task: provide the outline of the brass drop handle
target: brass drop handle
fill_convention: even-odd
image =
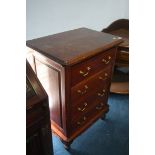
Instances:
[[[102,80],[106,80],[108,76],[108,74],[106,72],[104,75],[104,79],[102,76],[99,76],[99,79]]]
[[[100,103],[97,107],[96,105],[96,110],[101,110],[103,108],[104,104],[102,103]]]
[[[107,60],[103,58],[102,61],[103,62],[106,64],[108,64],[110,62],[111,58],[111,56],[108,56],[108,60]]]
[[[87,69],[87,72],[85,72],[81,70],[80,71],[79,73],[84,77],[86,77],[89,73],[91,69],[90,67],[85,68]]]
[[[101,94],[102,93],[98,93],[98,96],[102,97],[105,96],[105,89],[102,90],[103,93]]]
[[[80,122],[79,120],[77,123],[79,125],[80,125],[87,119],[85,115]]]
[[[78,107],[78,111],[82,111],[81,112],[85,110],[88,104],[85,102],[83,108]]]
[[[85,84],[84,89],[83,91],[79,90],[77,90],[78,93],[82,95],[86,93],[88,88],[87,84],[86,86]]]

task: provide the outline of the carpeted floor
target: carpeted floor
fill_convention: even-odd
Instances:
[[[53,135],[53,139],[54,155],[128,155],[129,153],[129,96],[127,95],[121,95],[111,94],[108,102],[110,106],[110,110],[108,114],[107,115],[106,120],[104,121],[100,119],[87,130],[73,141],[71,148],[69,152],[64,149],[63,145],[57,137]]]

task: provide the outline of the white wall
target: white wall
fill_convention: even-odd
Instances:
[[[27,10],[26,17],[26,23],[27,31],[26,38],[27,40],[56,33],[81,27],[85,27],[100,31],[105,27],[106,27],[113,21],[117,19],[124,18],[129,18],[129,0],[27,0],[27,4],[26,9]]]

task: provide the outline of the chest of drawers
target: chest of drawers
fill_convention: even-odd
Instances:
[[[111,81],[111,77],[115,60],[117,46],[122,40],[112,35],[95,31],[85,28],[81,28],[69,31],[36,39],[31,40],[27,41],[28,51],[28,57],[27,57],[37,76],[40,80],[46,91],[48,93],[50,110],[51,127],[54,133],[58,135],[66,148],[68,148],[73,140],[79,135],[83,132],[92,124],[98,119],[104,115],[109,109],[107,102]]]

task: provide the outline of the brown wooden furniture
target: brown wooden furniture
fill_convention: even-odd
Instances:
[[[52,155],[53,153],[52,142],[51,137],[52,139],[51,132],[50,123],[49,108],[48,99],[47,95],[44,90],[28,62],[26,62],[26,154],[29,155]]]
[[[123,42],[122,43],[118,45],[118,50],[116,56],[116,60],[114,74],[112,80],[111,89],[110,87],[110,92],[114,93],[127,94],[129,93],[129,72],[124,73],[120,71],[121,69],[122,68],[126,70],[127,72],[129,69],[129,20],[127,19],[120,19],[115,21],[111,24],[105,29],[102,30],[102,32],[104,32],[118,36],[122,38],[123,40]]]
[[[85,28],[80,28],[78,29],[69,31],[36,39],[27,41],[27,46],[31,48],[29,48],[29,60],[35,72],[43,85],[49,96],[50,111],[51,123],[52,130],[58,135],[64,144],[65,148],[68,149],[72,141],[80,134],[84,131],[94,122],[99,118],[101,118],[109,110],[107,102],[111,80],[111,78],[113,67],[115,61],[115,57],[117,46],[122,40],[120,39],[115,39],[114,40],[115,36],[108,34],[99,32]]]

